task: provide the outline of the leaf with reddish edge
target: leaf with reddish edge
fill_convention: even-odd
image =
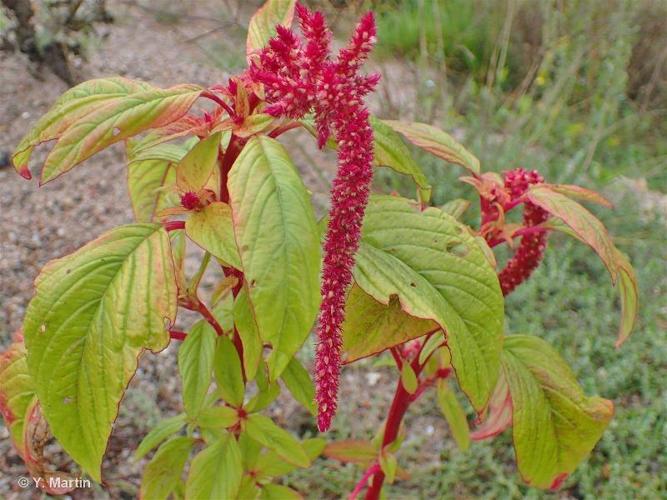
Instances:
[[[555,350],[546,342],[538,337],[525,335],[513,335],[506,338],[503,354],[503,371],[508,383],[512,402],[513,438],[518,468],[524,480],[530,485],[541,488],[558,488],[569,474],[588,456],[607,426],[613,414],[613,402],[597,397],[586,397],[571,370]]]
[[[169,235],[160,224],[132,224],[109,231],[72,254],[52,261],[43,268],[35,283],[36,292],[28,307],[24,323],[29,370],[45,415],[54,434],[63,447],[82,468],[96,480],[100,480],[100,465],[124,390],[136,370],[138,357],[145,348],[158,352],[169,343],[168,324],[175,320],[177,301],[177,289],[170,249]]]
[[[481,424],[476,427],[474,431],[470,433],[470,438],[475,441],[479,441],[493,437],[503,432],[512,425],[512,401],[510,395],[509,387],[505,375],[501,372],[497,385],[485,411],[486,415]]]
[[[67,128],[62,129],[53,137],[57,142],[45,160],[40,183],[43,184],[56,178],[110,145],[129,138],[149,129],[163,126],[179,118],[187,112],[201,93],[202,88],[194,85],[180,85],[167,89],[153,89],[137,92],[108,102],[76,120],[70,121]]]
[[[101,106],[111,103],[135,93],[149,90],[155,88],[144,82],[134,81],[120,77],[94,79],[80,84],[72,88],[59,97],[50,109],[21,140],[12,156],[12,161],[15,168],[21,175],[29,179],[31,178],[28,166],[29,160],[35,147],[41,143],[56,139],[62,135],[68,127],[90,114]]]
[[[383,122],[402,134],[413,144],[450,163],[460,165],[476,175],[480,173],[480,163],[478,159],[450,135],[443,131],[433,126],[427,124],[414,122],[406,122],[390,120],[384,120]]]
[[[4,353],[0,354],[0,412],[9,431],[13,442],[17,449],[21,450],[23,446],[23,438],[24,420],[27,410],[35,395],[32,381],[28,369],[26,358],[26,352],[22,336],[19,331],[14,337],[14,341]]]
[[[288,28],[291,26],[294,15],[296,0],[268,0],[261,8],[257,10],[250,20],[248,28],[248,32],[246,46],[246,52],[248,57],[265,46],[268,42],[276,33],[276,25],[281,25]]]
[[[582,187],[577,185],[559,184],[541,184],[546,185],[552,190],[571,198],[575,198],[594,203],[605,207],[611,209],[613,208],[613,204],[599,193]]]
[[[526,193],[528,200],[561,220],[570,227],[577,237],[593,248],[598,254],[611,274],[612,282],[615,283],[618,276],[618,270],[619,266],[616,257],[616,252],[611,238],[601,221],[580,204],[563,194],[554,190],[549,185],[538,184],[530,186]]]
[[[618,349],[627,339],[631,333],[636,323],[638,312],[638,285],[636,276],[634,270],[627,257],[621,252],[616,250],[617,261],[619,266],[619,286],[621,301],[621,321],[617,340],[615,345]]]
[[[621,305],[621,321],[619,327],[618,336],[615,345],[618,348],[627,340],[635,326],[638,314],[638,297],[639,293],[637,280],[635,272],[628,258],[614,246],[613,250],[614,260],[618,273],[618,277]],[[550,219],[541,225],[546,229],[560,231],[585,243],[588,243],[569,226],[559,219]]]
[[[435,207],[422,210],[409,200],[392,196],[376,196],[371,198],[366,213],[354,274],[355,283],[377,301],[389,306],[392,296],[397,296],[402,309],[411,316],[433,320],[445,331],[454,369],[461,388],[478,411],[484,408],[496,384],[500,365],[504,303],[496,274],[479,246],[464,225]]]
[[[439,328],[436,322],[426,319],[415,318],[404,312],[397,297],[390,298],[389,304],[384,304],[376,300],[365,292],[357,285],[353,284],[348,294],[346,305],[346,316],[342,327],[343,335],[343,355],[344,363],[350,363],[359,359],[370,356],[424,335]]]
[[[195,443],[195,439],[188,436],[179,436],[171,439],[161,445],[151,460],[146,466],[143,474],[140,493],[140,498],[153,500],[169,498],[180,482],[183,470]]]

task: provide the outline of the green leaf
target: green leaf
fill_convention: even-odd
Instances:
[[[218,164],[218,155],[221,138],[221,133],[215,133],[205,139],[198,142],[182,159],[179,163],[176,169],[176,182],[179,189],[185,192],[189,191],[196,193],[205,187]]]
[[[150,159],[141,161],[133,161],[128,164],[128,191],[136,222],[151,222],[155,220],[157,214],[160,210],[178,205],[179,201],[174,189],[176,177],[175,170],[171,162],[158,159]]]
[[[184,414],[181,414],[162,420],[152,428],[150,432],[146,435],[137,448],[134,455],[135,460],[139,460],[154,448],[164,441],[164,440],[180,431],[186,422],[186,418]]]
[[[443,331],[438,331],[429,337],[422,348],[419,355],[419,362],[422,366],[433,353],[437,349],[445,344],[445,339]]]
[[[398,197],[383,196],[372,198],[367,210],[354,275],[356,283],[367,293],[383,304],[390,304],[392,296],[397,296],[404,311],[414,317],[433,320],[446,332],[448,345],[459,384],[477,410],[482,410],[495,386],[499,371],[503,321],[503,299],[496,274],[479,247],[464,225],[435,207],[421,211],[409,201]]]
[[[611,274],[612,282],[616,282],[618,271],[615,248],[611,238],[601,221],[580,204],[564,195],[551,189],[550,185],[532,185],[525,194],[531,202],[537,205],[562,221],[570,227],[576,236],[596,251]]]
[[[227,265],[242,270],[239,254],[236,245],[233,226],[231,208],[225,202],[214,202],[199,211],[192,213],[186,221],[185,226],[186,233],[191,240]]]
[[[465,451],[469,448],[470,442],[470,435],[469,428],[465,412],[459,402],[453,390],[451,390],[447,381],[440,379],[437,385],[437,397],[438,405],[450,428],[452,436],[460,449]]]
[[[295,400],[302,404],[314,417],[317,413],[315,402],[315,389],[311,378],[308,372],[295,357],[293,358],[288,365],[282,375],[282,379]]]
[[[200,321],[195,324],[179,348],[178,355],[178,365],[182,381],[183,401],[187,414],[192,417],[196,417],[204,404],[210,385],[216,351],[216,333],[209,324],[204,321]]]
[[[280,387],[277,382],[270,382],[267,377],[265,368],[261,366],[256,375],[256,379],[258,390],[257,394],[251,398],[249,402],[245,405],[245,409],[249,412],[258,412],[269,406],[280,394]]]
[[[600,438],[613,414],[613,402],[601,398],[585,396],[572,371],[553,348],[540,338],[526,335],[514,335],[506,338],[503,359],[503,369],[509,384],[513,410],[513,436],[519,471],[526,482],[539,488],[556,488],[590,452]]]
[[[113,229],[69,256],[52,261],[45,266],[35,282],[36,293],[27,310],[24,325],[29,369],[46,418],[55,436],[69,454],[96,480],[100,479],[100,464],[124,390],[136,369],[138,357],[145,347],[157,353],[169,343],[166,324],[174,321],[176,313],[177,291],[167,232],[158,224],[132,224]]]
[[[202,427],[212,429],[222,429],[230,427],[236,424],[239,420],[239,416],[236,409],[225,406],[216,406],[203,409],[196,418],[196,423]]]
[[[477,158],[451,136],[443,131],[430,125],[422,123],[412,123],[397,121],[385,120],[384,122],[398,132],[402,134],[411,142],[415,145],[450,163],[456,164],[461,166],[476,174],[480,174],[480,164]]]
[[[243,377],[241,362],[235,347],[231,340],[224,336],[218,338],[217,348],[215,352],[214,371],[218,386],[224,400],[228,403],[236,407],[242,406],[244,400],[245,388]]]
[[[176,437],[164,443],[158,450],[152,459],[147,465],[144,471],[141,487],[141,498],[156,500],[167,499],[181,481],[181,474],[191,452],[195,440],[190,437]]]
[[[369,441],[349,439],[332,442],[327,444],[323,452],[324,456],[347,463],[355,463],[364,466],[369,464],[377,458],[378,452],[377,448]]]
[[[233,309],[234,323],[241,339],[243,347],[243,363],[247,379],[254,380],[259,366],[262,359],[263,346],[254,315],[248,297],[247,284],[244,283],[234,302]]]
[[[274,451],[283,459],[293,464],[304,468],[310,466],[310,461],[299,441],[286,431],[279,427],[269,418],[265,416],[257,414],[251,414],[245,422],[245,429],[249,436],[269,449]]]
[[[248,57],[259,49],[263,48],[276,33],[275,25],[280,25],[290,28],[294,15],[296,0],[267,0],[261,8],[257,10],[250,20],[248,28],[248,32],[246,44],[246,52]]]
[[[34,149],[38,144],[59,138],[70,126],[101,107],[110,103],[115,103],[131,94],[149,90],[153,88],[149,84],[120,77],[89,80],[74,87],[59,97],[51,108],[21,140],[12,156],[13,165],[19,173],[27,171],[30,158]]]
[[[371,116],[370,122],[373,129],[374,139],[374,163],[380,166],[388,167],[399,173],[410,176],[418,187],[420,201],[425,204],[429,204],[432,188],[423,172],[412,156],[408,148],[398,134],[389,126],[381,120]]]
[[[84,116],[69,120],[67,128],[58,131],[57,135],[51,138],[58,140],[46,159],[41,176],[41,184],[45,183],[56,178],[108,146],[136,135],[148,129],[162,126],[179,118],[187,112],[201,92],[201,88],[193,85],[181,85],[166,89],[152,89],[134,93],[96,107]]]
[[[270,378],[275,381],[308,336],[316,316],[320,299],[319,289],[320,241],[312,205],[304,185],[282,144],[266,136],[255,136],[250,139],[232,167],[228,181],[236,239],[255,317],[263,341],[271,343],[273,348],[268,360]]]
[[[446,203],[441,207],[440,207],[442,211],[450,215],[459,221],[467,209],[470,207],[470,201],[463,199],[455,199]]]
[[[258,478],[271,478],[283,476],[295,470],[297,466],[284,460],[274,450],[270,450],[258,456],[257,464],[252,467],[259,473]],[[326,446],[326,441],[320,438],[314,438],[312,439],[304,440],[301,444],[310,460],[312,461],[320,455]]]
[[[192,461],[186,484],[186,497],[190,500],[230,499],[236,498],[241,485],[243,474],[242,459],[239,446],[233,435],[225,433],[224,437],[201,451]]]
[[[409,363],[404,362],[401,370],[401,383],[406,391],[411,394],[413,394],[417,391],[418,385],[418,380],[414,371]]]
[[[384,448],[379,456],[379,460],[380,466],[382,471],[385,475],[386,480],[389,484],[393,484],[396,476],[397,466],[397,461],[396,456],[385,448]]]
[[[304,498],[294,490],[286,486],[281,485],[277,484],[267,484],[262,487],[260,499],[265,500],[299,500]]]
[[[376,300],[365,292],[357,285],[353,285],[348,294],[345,311],[345,318],[342,329],[343,333],[343,347],[345,364],[379,353],[384,350],[422,336],[439,327],[434,321],[415,318],[405,313],[401,308],[398,298],[394,296],[390,297],[389,304],[384,304]]]
[[[12,440],[18,450],[23,450],[25,416],[28,409],[35,396],[33,384],[28,368],[25,347],[22,339],[17,338],[4,353],[0,353],[0,414],[4,418],[5,426],[9,429]]]

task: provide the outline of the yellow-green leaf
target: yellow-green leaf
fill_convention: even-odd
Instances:
[[[314,417],[317,413],[315,403],[315,389],[311,378],[308,372],[295,357],[293,358],[284,371],[282,375],[282,379],[293,397],[307,409]]]
[[[55,436],[69,454],[95,479],[99,481],[101,460],[125,388],[135,371],[138,357],[145,347],[157,353],[169,343],[167,327],[176,317],[177,289],[167,233],[159,224],[132,224],[113,229],[69,256],[52,261],[45,266],[35,282],[36,293],[27,310],[24,325],[29,368],[45,416]]]
[[[222,438],[201,451],[192,461],[186,484],[185,498],[192,500],[232,499],[236,498],[241,485],[243,473],[242,459],[239,446],[233,435],[226,432]]]
[[[58,98],[51,108],[33,127],[21,140],[12,156],[13,165],[19,173],[27,171],[30,158],[34,149],[38,144],[59,138],[70,126],[101,107],[110,103],[117,102],[128,95],[153,89],[149,84],[120,77],[113,77],[86,81],[70,89]]]
[[[555,488],[587,457],[606,428],[613,414],[613,402],[597,397],[586,397],[571,370],[556,351],[545,341],[535,336],[513,335],[506,338],[503,355],[503,370],[506,376],[511,394],[513,419],[513,436],[519,471],[526,482],[539,488]]]
[[[477,158],[451,136],[445,132],[433,126],[422,123],[411,123],[398,121],[386,120],[384,122],[398,132],[402,134],[411,142],[415,145],[450,163],[454,163],[463,167],[476,174],[480,174],[480,164]]]
[[[356,463],[364,466],[370,463],[378,457],[378,450],[370,441],[349,439],[350,440],[342,440],[328,443],[323,452],[326,457],[338,460],[342,462]]]
[[[291,463],[300,467],[308,467],[310,464],[310,460],[306,454],[300,442],[289,433],[277,425],[269,418],[265,416],[257,414],[251,414],[245,423],[245,429],[249,436],[269,449],[274,451],[283,459]]]
[[[286,486],[278,484],[271,484],[271,483],[263,486],[261,490],[261,494],[259,498],[262,500],[299,500],[304,498],[296,491]]]
[[[254,136],[248,142],[232,167],[228,181],[235,235],[251,303],[262,340],[273,345],[268,360],[270,378],[275,381],[307,337],[315,320],[320,300],[319,287],[320,245],[315,217],[308,192],[282,144],[266,136]]]
[[[204,404],[210,386],[216,349],[216,333],[208,323],[202,320],[194,325],[179,348],[178,355],[178,365],[182,383],[182,394],[184,407],[189,417],[196,417]]]
[[[241,362],[235,347],[231,340],[224,336],[218,338],[217,348],[215,352],[214,371],[220,392],[224,400],[228,403],[236,407],[240,407],[243,403],[245,390],[243,379]]]
[[[627,257],[616,249],[616,256],[619,272],[619,286],[621,301],[621,321],[617,340],[615,345],[618,347],[628,338],[633,329],[637,319],[638,309],[638,285],[636,276],[634,270]]]
[[[394,481],[396,476],[397,466],[397,460],[395,455],[386,448],[384,448],[379,456],[379,463],[382,471],[385,475],[386,481],[391,485]]]
[[[404,362],[401,370],[401,383],[405,389],[408,393],[413,394],[417,391],[418,385],[418,380],[414,371],[409,363]]]
[[[188,237],[198,245],[226,264],[238,269],[242,269],[239,255],[236,244],[233,226],[231,208],[225,202],[214,202],[200,210],[191,214],[186,221],[185,228]]]
[[[481,410],[489,399],[499,373],[504,307],[504,303],[496,273],[466,227],[437,208],[431,208],[421,211],[408,200],[391,196],[372,197],[367,209],[354,277],[360,288],[383,304],[389,304],[393,295],[397,296],[404,311],[413,317],[433,320],[446,332],[448,345],[459,384],[477,410]]]
[[[202,89],[193,85],[181,85],[168,89],[152,89],[133,93],[118,99],[109,101],[76,120],[70,120],[67,128],[59,131],[56,137],[56,144],[46,158],[41,176],[41,184],[49,182],[110,145],[129,138],[151,128],[159,127],[176,120],[186,113],[198,97]]]
[[[172,144],[162,144],[140,152],[134,155],[132,149],[128,146],[128,188],[134,214],[137,222],[153,222],[156,215],[162,209],[178,205],[179,201],[175,189],[176,174],[174,166],[187,151],[183,146]]]
[[[243,363],[247,380],[254,380],[256,374],[262,358],[263,348],[262,342],[254,315],[248,297],[247,284],[244,284],[234,302],[233,309],[234,323],[241,339],[243,347]]]
[[[466,415],[454,392],[449,386],[448,381],[440,379],[437,385],[437,399],[438,405],[450,428],[452,436],[460,449],[465,451],[469,448],[470,442],[470,433]]]
[[[195,441],[193,437],[187,437],[183,436],[174,438],[162,444],[154,456],[145,468],[143,475],[140,494],[142,498],[154,500],[158,500],[167,499],[172,492],[176,489],[181,480],[181,474],[189,456]]]
[[[294,15],[296,0],[267,0],[263,6],[255,12],[249,22],[246,46],[246,51],[249,56],[256,51],[264,47],[267,43],[276,33],[275,25],[281,25],[287,27],[291,26]]]
[[[17,449],[23,449],[25,414],[35,395],[33,384],[28,369],[25,347],[22,339],[16,339],[5,352],[0,353],[0,412],[5,422],[5,426],[9,429],[12,440]]]
[[[430,198],[432,188],[423,172],[412,156],[409,150],[398,134],[389,126],[384,122],[372,116],[370,122],[373,129],[374,139],[374,162],[376,165],[388,167],[399,173],[410,176],[418,187],[418,191],[420,199],[426,205]]]
[[[197,192],[204,188],[211,177],[218,164],[218,154],[221,138],[221,133],[216,133],[198,142],[181,160],[176,168],[176,184],[181,191]]]
[[[180,414],[173,417],[164,419],[157,423],[144,438],[136,449],[134,456],[135,460],[139,460],[154,448],[163,442],[164,440],[180,431],[186,422],[186,418],[184,414]]]
[[[431,331],[438,328],[438,324],[432,320],[422,319],[410,316],[402,310],[398,297],[390,297],[389,304],[384,304],[376,300],[365,292],[357,285],[353,284],[348,294],[345,311],[345,319],[343,325],[343,347],[345,364],[380,352],[384,350],[422,336]]]
[[[221,429],[230,427],[236,424],[239,420],[239,416],[236,409],[225,406],[216,406],[203,409],[197,417],[196,422],[201,427],[212,429]]]

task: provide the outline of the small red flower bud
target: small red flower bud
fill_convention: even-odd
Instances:
[[[185,192],[181,197],[181,205],[188,210],[194,210],[200,207],[201,201],[199,197],[196,193],[192,192]]]

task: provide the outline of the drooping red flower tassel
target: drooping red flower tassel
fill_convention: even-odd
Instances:
[[[373,135],[363,98],[374,89],[379,80],[379,75],[358,75],[359,69],[367,57],[375,42],[376,29],[373,16],[369,13],[361,19],[348,45],[333,59],[329,57],[331,36],[321,13],[312,12],[299,3],[296,10],[305,44],[290,30],[277,26],[277,35],[260,54],[249,70],[249,79],[264,84],[267,104],[266,112],[276,116],[299,118],[314,110],[319,147],[323,147],[332,133],[338,142],[338,171],[332,186],[328,228],[325,242],[321,288],[322,298],[318,326],[319,341],[316,353],[316,371],[318,414],[319,431],[327,431],[337,408],[337,396],[340,373],[341,327],[343,322],[346,293],[350,284],[372,177]]]
[[[520,284],[527,279],[538,266],[543,256],[546,247],[547,231],[527,234],[523,236],[517,250],[498,276],[503,295],[507,296]],[[519,168],[505,173],[505,187],[510,193],[512,200],[516,200],[522,196],[531,184],[538,184],[543,182],[543,177],[536,171],[529,171]],[[523,225],[528,228],[536,226],[548,219],[548,213],[536,205],[530,202],[524,202]]]

